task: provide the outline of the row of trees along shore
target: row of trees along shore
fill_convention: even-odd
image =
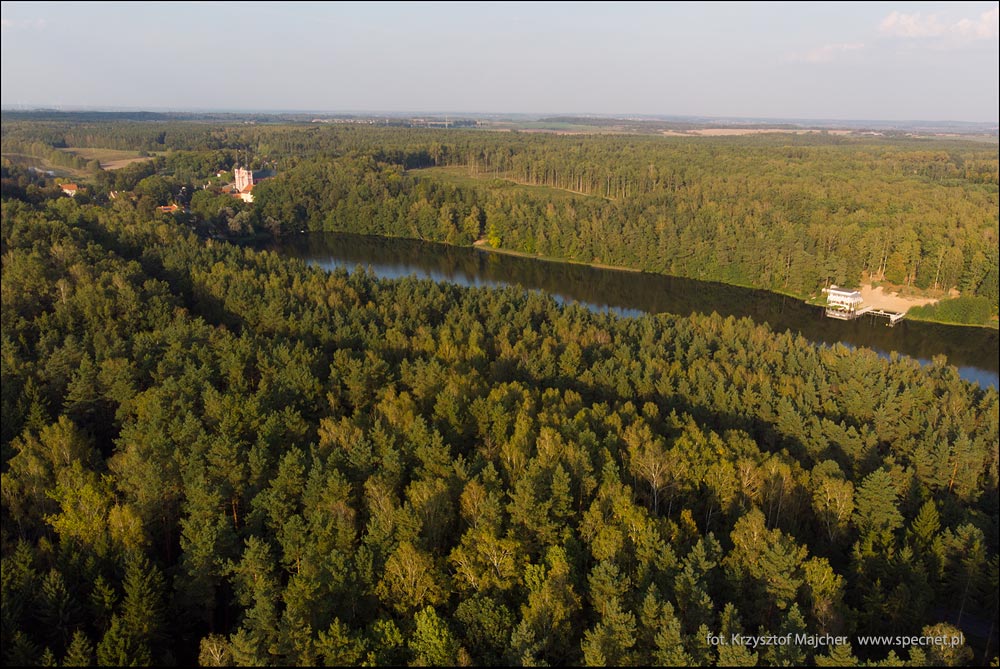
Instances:
[[[810,342],[748,321],[714,316],[617,318],[516,289],[470,289],[411,278],[381,281],[363,271],[327,273],[293,259],[197,237],[177,218],[151,215],[125,197],[102,206],[60,197],[44,182],[22,185],[5,173],[2,213],[2,607],[3,657],[6,664],[356,665],[361,664],[814,665],[948,665],[997,661],[998,394],[961,380],[954,368]],[[431,193],[449,190],[377,159],[353,156],[330,162],[330,185],[355,168],[350,194],[364,187]],[[835,645],[711,645],[710,635],[800,634],[847,636]],[[965,631],[964,645],[896,647],[861,645],[857,635],[952,635]],[[322,167],[310,157],[261,188],[261,210]],[[712,143],[689,151],[736,150]]]

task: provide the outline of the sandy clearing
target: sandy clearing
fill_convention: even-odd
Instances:
[[[882,286],[873,288],[871,284],[865,284],[860,289],[863,300],[863,306],[869,306],[886,311],[904,313],[911,307],[937,303],[938,299],[929,298],[901,297],[895,292],[885,293]]]
[[[734,136],[773,133],[798,134],[817,133],[820,131],[801,129],[784,129],[762,128],[709,128],[690,131],[694,134],[706,136]]]

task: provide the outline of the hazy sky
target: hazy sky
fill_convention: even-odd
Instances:
[[[451,3],[43,3],[3,1],[0,49],[0,104],[185,109],[589,113],[775,117],[828,119],[997,121],[999,75],[998,2],[934,3]]]

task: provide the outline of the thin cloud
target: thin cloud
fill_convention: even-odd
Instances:
[[[955,44],[995,38],[1000,34],[1000,8],[994,8],[984,12],[976,19],[963,18],[959,20],[949,22],[944,20],[937,14],[925,15],[921,13],[908,14],[894,11],[883,19],[879,27],[879,32],[886,36],[908,39],[931,40]]]
[[[0,29],[5,32],[11,30],[18,30],[33,29],[40,30],[46,27],[46,22],[44,19],[22,20],[13,20],[5,18],[0,18]]]
[[[973,39],[986,39],[997,38],[1000,33],[1000,8],[995,8],[981,14],[978,20],[974,21],[967,19],[963,19],[956,23],[954,27],[954,33]]]
[[[794,61],[813,63],[825,63],[833,61],[837,56],[845,52],[862,50],[866,46],[862,43],[838,43],[836,44],[829,44],[816,48],[804,53],[792,55],[790,59]]]

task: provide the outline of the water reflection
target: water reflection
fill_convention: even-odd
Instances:
[[[572,264],[551,262],[405,239],[393,239],[336,233],[316,233],[290,237],[270,246],[282,254],[297,257],[327,269],[369,267],[380,277],[391,278],[413,276],[468,286],[498,286],[517,285],[550,293],[561,304],[574,301],[601,312],[608,310],[627,317],[664,312],[683,315],[716,312],[723,316],[748,317],[780,332],[792,330],[815,342],[872,348],[885,357],[891,350],[927,363],[935,356],[944,355],[965,380],[998,387],[998,331],[990,329],[949,326],[905,320],[890,329],[883,318],[863,317],[853,321],[839,321],[826,318],[819,307],[810,306],[797,299],[763,291],[663,275],[596,268]]]

